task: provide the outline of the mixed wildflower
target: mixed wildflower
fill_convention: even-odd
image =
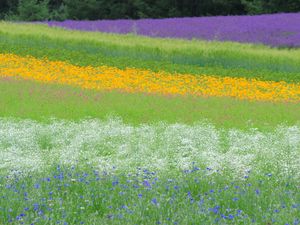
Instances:
[[[207,96],[230,97],[241,99],[261,101],[284,102],[300,102],[300,84],[289,84],[285,82],[265,81],[254,79],[200,75],[196,76],[187,74],[170,74],[166,72],[154,72],[147,70],[128,68],[123,70],[113,67],[104,66],[96,67],[89,66],[85,67],[76,66],[63,61],[50,61],[46,59],[41,60],[33,57],[23,57],[11,54],[0,54],[0,72],[1,76],[14,76],[38,81],[48,83],[56,83],[74,85],[89,89],[104,90],[102,91],[118,90],[133,93],[139,92],[152,94],[154,93],[166,95],[186,95]]]
[[[135,172],[126,174],[116,172],[115,167],[102,171],[90,166],[74,166],[66,167],[58,165],[45,173],[33,176],[24,176],[20,173],[13,176],[0,176],[1,189],[0,200],[0,220],[2,224],[146,224],[252,224],[300,224],[300,192],[295,183],[287,181],[283,183],[276,183],[276,177],[272,174],[265,174],[259,179],[252,176],[251,171],[247,171],[247,175],[236,180],[225,179],[215,170],[211,168],[199,168],[193,163],[189,169],[177,174],[163,174],[138,167]]]

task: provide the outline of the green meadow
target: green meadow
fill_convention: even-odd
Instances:
[[[52,60],[58,60],[67,61],[77,65],[85,66],[90,65],[94,66],[105,65],[114,66],[120,68],[132,67],[149,69],[155,71],[165,71],[175,73],[188,73],[198,75],[204,74],[211,75],[256,78],[267,80],[294,82],[300,82],[299,72],[300,50],[296,49],[276,49],[264,46],[249,44],[242,44],[226,42],[211,42],[195,40],[190,41],[186,40],[168,39],[141,37],[134,35],[124,35],[108,34],[93,32],[87,32],[83,35],[78,31],[68,31],[61,28],[50,28],[44,25],[20,24],[14,24],[3,22],[0,24],[1,40],[1,53],[14,53],[22,56],[31,55],[40,58],[46,57]]]
[[[169,124],[176,123],[182,123],[191,125],[199,121],[204,121],[209,122],[220,128],[236,128],[244,130],[255,128],[262,130],[271,130],[280,125],[284,125],[291,126],[297,124],[300,120],[300,105],[293,103],[278,103],[247,101],[230,98],[209,97],[205,98],[189,96],[165,96],[141,94],[134,94],[118,92],[102,92],[90,90],[83,90],[79,88],[52,84],[44,84],[12,78],[2,78],[0,84],[0,116],[5,117],[26,118],[41,122],[46,122],[51,118],[56,118],[70,120],[79,120],[85,118],[93,118],[106,119],[111,116],[120,117],[126,123],[136,125],[147,123],[157,123],[161,121]]]

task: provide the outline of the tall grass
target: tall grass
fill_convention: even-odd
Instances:
[[[79,120],[86,117],[104,119],[111,115],[121,117],[124,122],[137,125],[143,123],[155,123],[161,121],[168,123],[174,123],[178,122],[182,123],[191,124],[198,121],[208,120],[217,127],[246,129],[253,127],[264,130],[272,129],[279,124],[292,125],[300,121],[300,108],[299,104],[289,103],[279,103],[244,101],[228,98],[207,98],[187,96],[167,96],[136,94],[132,94],[117,92],[100,92],[61,85],[45,84],[9,78],[0,78],[0,117],[7,117],[28,118],[40,121],[46,121],[52,117],[71,120]]]
[[[190,126],[182,124],[145,124],[137,126],[126,125],[118,119],[102,120],[82,120],[78,122],[61,120],[52,120],[47,125],[29,120],[0,119],[0,184],[1,188],[0,209],[0,219],[2,223],[49,224],[63,223],[76,224],[84,223],[89,224],[146,224],[167,223],[192,224],[200,222],[206,224],[239,224],[298,223],[300,206],[299,201],[299,174],[300,126],[287,127],[279,126],[268,133],[255,130],[245,131],[234,129],[219,129],[208,123],[198,123]]]
[[[247,44],[213,42],[177,40],[141,37],[133,35],[124,35],[97,33],[90,32],[68,31],[58,28],[50,28],[44,25],[20,24],[7,23],[1,22],[0,27],[1,52],[9,52],[25,55],[27,54],[39,57],[48,57],[53,60],[67,60],[80,65],[101,65],[105,64],[112,65],[119,67],[132,67],[147,68],[153,70],[165,70],[174,72],[198,74],[202,73],[227,76],[226,75],[242,77],[256,77],[266,80],[274,80],[278,81],[282,80],[290,82],[295,81],[300,81],[300,50],[273,49],[265,46],[259,46]]]

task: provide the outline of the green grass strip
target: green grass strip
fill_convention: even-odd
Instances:
[[[153,38],[130,35],[107,34],[92,32],[69,31],[61,28],[51,28],[44,25],[32,24],[21,24],[2,22],[0,24],[0,53],[12,53],[22,55],[31,55],[37,57],[47,57],[52,60],[61,60],[68,61],[77,65],[90,65],[94,66],[103,65],[115,66],[121,68],[129,67],[144,68],[156,71],[162,70],[170,72],[227,76],[244,77],[252,78],[256,77],[263,80],[269,80],[293,82],[300,82],[300,50],[274,49],[265,46],[224,42],[208,42],[196,40],[191,41],[171,39]]]
[[[7,117],[28,118],[40,121],[46,121],[52,117],[71,120],[79,120],[87,117],[105,119],[109,116],[117,116],[122,118],[124,122],[136,125],[143,123],[154,123],[162,121],[169,123],[181,123],[192,124],[199,121],[207,120],[218,127],[246,129],[250,127],[254,127],[260,129],[269,129],[280,124],[293,125],[300,120],[300,104],[282,103],[250,102],[227,98],[205,98],[188,96],[184,97],[176,96],[163,96],[139,94],[133,94],[114,92],[99,92],[91,90],[84,90],[67,86],[44,84],[29,81],[1,78],[0,84],[0,117]]]

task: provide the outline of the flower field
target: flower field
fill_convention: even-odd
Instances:
[[[47,24],[0,22],[0,220],[0,224],[217,224],[300,224],[300,51],[299,28],[296,23],[299,14],[279,14],[249,17],[215,17],[154,20],[80,21],[51,22]],[[264,27],[265,21],[275,21],[272,26]],[[241,28],[246,23],[252,24]]]
[[[300,13],[292,13],[286,14],[249,16],[222,16],[212,17],[190,18],[174,18],[162,19],[122,20],[82,21],[75,21],[69,20],[62,22],[51,21],[46,23],[51,26],[60,26],[65,28],[89,31],[96,31],[125,34],[128,33],[133,33],[141,35],[156,37],[182,38],[187,39],[199,39],[223,41],[233,41],[247,43],[253,43],[264,44],[272,46],[299,47],[300,37],[300,29],[299,25]]]

